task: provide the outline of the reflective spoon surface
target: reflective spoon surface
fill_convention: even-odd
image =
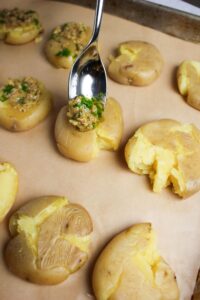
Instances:
[[[69,76],[68,87],[68,96],[70,100],[78,96],[84,96],[90,98],[99,96],[101,93],[102,99],[105,105],[106,100],[107,84],[106,72],[98,51],[98,39],[101,23],[103,11],[104,0],[97,0],[93,31],[92,36],[87,46],[83,50],[76,60],[72,68]]]

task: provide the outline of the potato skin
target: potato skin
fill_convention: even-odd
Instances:
[[[96,261],[92,277],[92,282],[95,295],[97,300],[130,300],[134,299],[149,300],[179,300],[179,290],[172,270],[158,253],[155,246],[154,235],[150,223],[142,223],[134,225],[115,236],[105,247]]]
[[[153,45],[149,43],[140,41],[129,41],[120,44],[118,50],[118,55],[116,58],[112,58],[110,63],[108,67],[108,73],[111,78],[118,83],[126,85],[143,86],[149,85],[158,78],[162,70],[163,66],[163,59],[158,49]]]
[[[20,45],[28,43],[32,41],[38,36],[41,31],[41,29],[36,29],[38,28],[34,27],[32,28],[31,28],[27,31],[18,32],[15,30],[11,30],[6,34],[5,35],[4,39],[5,43],[13,45]]]
[[[85,246],[85,250],[82,250],[80,245],[84,243],[86,237],[90,243],[90,235],[92,231],[92,221],[87,211],[82,206],[75,204],[70,204],[65,197],[51,196],[46,196],[31,201],[14,213],[10,220],[9,226],[12,238],[8,243],[5,250],[5,260],[10,270],[15,274],[23,279],[30,281],[34,283],[50,285],[59,283],[66,279],[70,274],[78,270],[88,260],[89,244]]]
[[[200,62],[198,61],[192,61],[187,60],[189,61],[183,61],[178,68],[177,73],[177,81],[178,87],[180,94],[186,97],[186,101],[189,105],[198,110],[200,110]]]
[[[129,140],[125,147],[125,158],[130,170],[137,174],[148,174],[152,183],[154,192],[161,192],[163,188],[167,187],[172,183],[174,192],[183,198],[189,197],[200,190],[200,131],[192,124],[182,124],[178,121],[167,119],[164,119],[155,121],[142,125]]]
[[[16,169],[9,163],[0,163],[0,222],[4,219],[7,214],[12,206],[15,200],[18,188],[18,175]]]
[[[97,156],[100,149],[111,150],[117,150],[119,146],[121,140],[123,129],[123,125],[122,112],[120,106],[117,101],[112,98],[108,98],[105,109],[103,117],[103,121],[98,125],[96,129],[89,131],[85,132],[81,132],[76,129],[67,121],[66,112],[66,107],[62,108],[58,115],[55,126],[55,137],[58,149],[65,156],[71,159],[82,162],[86,162],[92,159]]]
[[[0,103],[0,125],[4,128],[10,131],[17,132],[25,131],[30,129],[34,127],[45,119],[51,110],[53,105],[52,98],[51,94],[50,93],[40,81],[41,96],[40,97],[39,103],[27,111],[23,112],[13,109],[10,105],[6,105]]]

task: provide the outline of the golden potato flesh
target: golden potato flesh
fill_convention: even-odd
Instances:
[[[179,67],[177,73],[177,77],[178,87],[181,95],[185,96],[188,104],[197,109],[200,110],[200,62],[198,61],[184,61]]]
[[[112,98],[108,98],[106,104],[105,109],[103,115],[103,120],[95,129],[88,131],[82,132],[78,130],[68,122],[67,117],[67,108],[65,107],[62,108],[57,118],[55,126],[55,137],[58,148],[61,153],[65,156],[74,160],[85,162],[90,160],[97,156],[99,151],[102,149],[109,150],[117,150],[119,146],[121,140],[123,129],[123,121],[121,108],[117,101]]]
[[[111,78],[115,81],[125,85],[145,86],[150,84],[158,78],[162,70],[163,66],[163,60],[161,55],[158,49],[153,45],[149,43],[140,41],[128,41],[130,42],[120,43],[118,50],[118,54],[115,58],[111,58],[110,64],[108,68],[108,73]]]
[[[6,262],[11,271],[20,277],[35,283],[44,284],[56,284],[63,281],[72,273],[76,271],[87,261],[89,252],[92,228],[92,221],[87,211],[80,205],[69,203],[65,197],[51,196],[36,199],[26,204],[12,215],[9,223],[9,227],[12,237],[5,250],[5,256]]]
[[[18,189],[18,175],[15,169],[11,164],[7,163],[0,163],[0,222],[1,222],[8,212],[12,206],[15,200],[17,191]]]
[[[6,129],[13,131],[24,131],[32,128],[45,119],[49,113],[52,108],[52,101],[51,96],[43,84],[39,81],[31,77],[27,77],[20,79],[10,79],[7,84],[3,86],[0,90],[0,125]]]
[[[156,248],[155,235],[150,223],[142,223],[133,226],[114,237],[103,250],[99,257],[97,259],[94,269],[92,279],[94,292],[97,300],[169,300],[179,300],[179,292],[174,274],[172,270],[159,254]]]
[[[91,28],[87,26],[82,23],[69,22],[64,24],[57,27],[53,30],[49,39],[46,44],[45,51],[48,59],[52,64],[58,68],[70,68],[78,55],[84,47],[89,42],[91,35]]]
[[[172,184],[175,193],[182,197],[186,197],[200,190],[200,132],[193,124],[182,124],[174,120],[158,120],[144,125],[136,131],[132,138],[130,138],[125,148],[125,156],[128,166],[133,172],[141,175],[144,174],[148,174],[152,183],[154,192],[159,192],[164,188]]]
[[[13,8],[15,9],[6,9],[0,10],[0,39],[4,40],[6,43],[16,45],[24,44],[29,42],[33,40],[41,33],[42,29],[42,27],[39,20],[38,15],[35,11],[30,10],[24,11],[26,10],[21,10],[17,8]]]

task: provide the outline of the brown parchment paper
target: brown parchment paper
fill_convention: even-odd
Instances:
[[[56,149],[53,135],[54,121],[59,110],[66,102],[66,98],[68,71],[54,68],[46,59],[43,52],[44,45],[52,28],[59,24],[69,21],[81,21],[92,25],[94,12],[88,9],[68,4],[47,1],[30,3],[25,0],[20,0],[18,6],[36,9],[39,13],[45,29],[41,44],[32,43],[21,46],[11,46],[0,43],[0,84],[3,84],[7,77],[18,77],[26,75],[31,75],[43,81],[52,93],[55,105],[54,111],[48,119],[32,130],[22,133],[12,133],[0,128],[0,159],[15,164],[19,174],[19,191],[12,212],[27,201],[39,196],[55,194],[67,196],[70,201],[84,205],[91,215],[94,223],[94,229],[91,255],[88,263],[80,270],[68,278],[66,282],[56,286],[41,286],[23,281],[9,272],[4,263],[3,250],[9,238],[8,225],[8,216],[0,226],[0,300],[85,300],[94,299],[90,283],[93,265],[96,257],[109,239],[122,230],[131,225],[138,222],[152,222],[158,237],[158,245],[160,252],[174,270],[176,274],[181,293],[181,300],[190,300],[198,268],[200,264],[200,192],[186,200],[179,200],[170,190],[166,190],[159,194],[154,194],[151,190],[148,180],[143,176],[135,175],[129,171],[124,160],[123,150],[125,143],[134,130],[145,122],[162,118],[172,118],[185,122],[192,122],[200,128],[200,112],[187,105],[177,91],[175,76],[177,65],[185,59],[200,59],[200,49],[199,45],[192,44],[163,34],[122,19],[104,14],[100,42],[103,61],[107,64],[109,56],[119,42],[132,39],[148,41],[156,45],[164,56],[165,66],[161,76],[158,80],[148,87],[139,88],[120,85],[108,79],[108,93],[119,101],[122,106],[125,124],[123,139],[121,148],[117,153],[109,152],[101,152],[98,158],[88,163],[78,163],[67,159],[61,156]],[[0,8],[13,6],[17,1],[0,0]]]

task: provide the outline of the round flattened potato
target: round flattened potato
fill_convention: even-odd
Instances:
[[[172,185],[175,193],[182,197],[187,197],[200,190],[200,131],[192,124],[183,124],[174,120],[162,120],[154,121],[146,124],[139,128],[129,140],[125,148],[125,158],[129,168],[133,172],[141,175],[148,174],[152,183],[154,192],[159,192],[166,187]]]
[[[91,28],[81,23],[69,22],[71,23],[66,23],[57,27],[53,30],[49,39],[46,44],[45,48],[45,52],[48,59],[55,67],[60,68],[70,68],[82,49],[86,46],[90,39],[91,35]]]
[[[103,250],[96,262],[93,273],[92,280],[94,292],[97,300],[131,300],[135,299],[146,300],[179,300],[179,291],[174,273],[168,265],[159,254],[156,248],[155,235],[149,223],[141,223],[133,226],[114,237]]]
[[[17,8],[13,8],[15,9],[6,9],[0,10],[0,39],[5,41],[6,43],[16,45],[24,44],[30,42],[36,38],[42,31],[42,26],[39,20],[39,18],[37,12],[30,10],[24,11],[26,10],[21,10]]]
[[[2,221],[9,211],[13,204],[15,200],[18,188],[18,176],[17,172],[13,166],[9,163],[0,163],[0,222]]]
[[[9,227],[12,238],[8,243],[5,250],[5,259],[8,266],[11,271],[18,276],[29,281],[40,284],[48,284],[50,285],[59,283],[65,280],[72,273],[78,270],[88,259],[90,249],[91,233],[93,229],[91,219],[87,211],[81,206],[77,204],[72,204],[64,197],[52,196],[48,196],[35,199],[27,203],[13,214],[9,223]]]
[[[197,109],[200,110],[200,62],[198,61],[183,61],[178,68],[177,75],[178,89],[179,87],[180,94],[186,97],[186,100],[188,104]]]
[[[128,85],[141,86],[145,86],[150,84],[158,78],[162,70],[163,66],[163,59],[158,49],[153,45],[149,43],[140,41],[129,41],[120,44],[118,50],[118,54],[115,58],[111,58],[111,61],[108,67],[108,73],[111,78],[115,81],[121,84]]]
[[[7,84],[3,86],[0,90],[0,125],[6,129],[12,131],[24,131],[32,128],[45,119],[49,113],[52,108],[52,98],[50,94],[45,87],[41,82],[31,77],[27,77],[20,79],[10,79]]]
[[[82,132],[78,130],[72,125],[68,122],[67,117],[67,108],[66,106],[62,108],[58,115],[55,126],[55,137],[58,149],[65,156],[76,161],[85,162],[90,160],[97,156],[100,150],[117,150],[119,146],[121,140],[123,129],[123,122],[122,111],[120,106],[118,102],[112,98],[108,98],[106,104],[105,109],[103,115],[103,120],[95,129],[88,131]]]

